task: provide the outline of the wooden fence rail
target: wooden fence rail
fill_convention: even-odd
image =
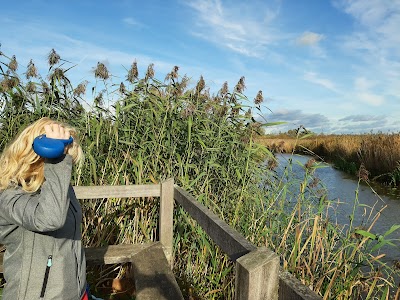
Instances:
[[[259,300],[263,299],[298,300],[317,300],[322,299],[317,294],[303,284],[292,275],[281,268],[278,255],[266,247],[256,247],[252,244],[239,233],[227,224],[211,211],[199,202],[191,195],[186,191],[180,187],[175,185],[174,198],[198,223],[217,245],[229,256],[231,260],[236,262],[235,294],[237,300]]]
[[[236,263],[235,294],[237,300],[279,300],[316,300],[321,298],[289,273],[281,270],[279,256],[266,247],[256,247],[211,211],[199,202],[189,193],[180,187],[175,185],[172,178],[159,184],[134,185],[122,186],[75,186],[74,190],[78,199],[87,200],[91,199],[145,197],[160,197],[159,232],[159,239],[171,269],[173,265],[173,218],[174,200],[194,218],[216,244]],[[98,257],[92,260],[102,262],[103,257]],[[2,271],[2,255],[0,255],[0,271]],[[95,249],[89,249],[91,253],[98,254]],[[105,254],[100,250],[100,256]]]

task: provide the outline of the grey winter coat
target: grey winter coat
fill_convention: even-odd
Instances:
[[[4,275],[6,283],[3,293],[3,300],[34,300],[38,299],[55,300],[79,300],[86,289],[86,264],[84,252],[81,242],[81,228],[82,214],[80,205],[70,184],[72,165],[72,158],[69,154],[59,159],[46,161],[44,168],[45,181],[38,193],[28,193],[19,188],[10,188],[0,192],[0,244],[6,245],[6,251],[4,257]]]

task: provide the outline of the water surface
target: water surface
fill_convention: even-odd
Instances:
[[[325,167],[316,169],[315,175],[327,189],[329,199],[341,203],[336,206],[337,214],[337,219],[340,224],[349,224],[349,218],[352,213],[353,207],[356,197],[356,190],[358,190],[358,201],[361,205],[357,207],[354,220],[354,226],[361,226],[371,223],[367,222],[380,210],[383,209],[378,220],[371,230],[371,232],[377,235],[382,235],[390,229],[392,225],[400,224],[400,205],[399,194],[390,189],[385,190],[383,187],[371,187],[364,183],[358,185],[358,180],[341,171],[335,169],[328,164],[322,163],[318,163]],[[311,157],[300,155],[283,154],[278,156],[278,174],[282,174],[283,170],[287,165],[289,160],[293,160],[292,168],[294,173],[295,178],[302,179],[304,175],[304,168],[297,163],[304,165]],[[392,240],[396,247],[384,247],[383,251],[388,252],[385,261],[400,260],[400,229],[385,237]],[[370,213],[373,206],[372,215]]]

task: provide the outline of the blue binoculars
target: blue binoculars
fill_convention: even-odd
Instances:
[[[64,153],[64,151],[65,147],[73,142],[73,138],[72,136],[68,139],[59,139],[47,138],[46,135],[40,135],[34,139],[33,144],[32,146],[35,153],[44,158],[57,158],[61,157]]]

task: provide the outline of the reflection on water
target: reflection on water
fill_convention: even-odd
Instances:
[[[374,207],[374,213],[372,217],[381,209],[385,207],[371,232],[378,235],[382,235],[387,231],[395,224],[400,224],[400,204],[399,195],[395,193],[393,195],[389,194],[382,196],[378,196],[379,191],[374,186],[375,191],[366,184],[361,184],[358,190],[358,199],[361,206],[358,206],[355,215],[354,226],[361,225],[368,220],[369,214],[365,214],[366,211],[370,211],[367,207]],[[319,178],[328,191],[328,199],[341,202],[336,208],[337,212],[337,219],[340,224],[349,224],[349,217],[352,213],[354,202],[356,198],[356,192],[358,185],[358,180],[351,178],[346,174],[333,168],[327,164],[323,164],[326,166],[315,170],[315,176]],[[289,158],[293,160],[292,169],[295,177],[301,180],[304,175],[304,168],[297,163],[304,164],[311,158],[306,156],[283,154],[277,156],[279,164],[277,169],[278,174],[282,174],[283,170],[288,163]],[[391,241],[398,247],[390,247],[387,253],[387,260],[400,260],[400,229],[385,238],[394,240]],[[378,189],[382,192],[382,188]]]

